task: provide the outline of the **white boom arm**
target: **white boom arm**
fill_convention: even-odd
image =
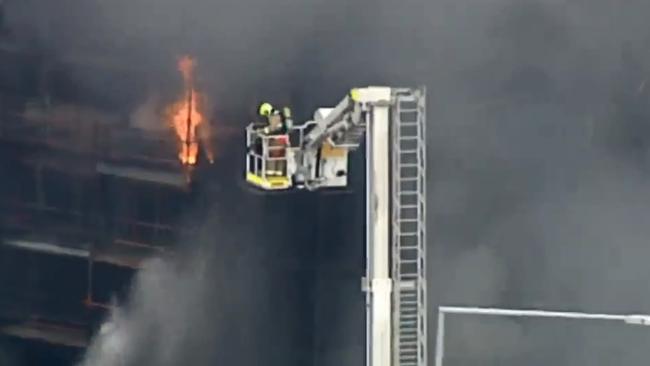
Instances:
[[[391,89],[384,87],[367,87],[369,88],[354,89],[335,107],[331,109],[322,108],[317,110],[313,120],[305,123],[311,127],[304,136],[299,147],[294,150],[295,176],[298,185],[303,185],[312,190],[324,187],[343,187],[347,185],[347,153],[358,148],[366,130],[367,122],[371,117],[375,107],[382,105],[388,107],[391,102]],[[326,165],[334,167],[328,170]]]

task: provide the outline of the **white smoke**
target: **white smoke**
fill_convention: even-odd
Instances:
[[[160,98],[155,93],[151,93],[146,100],[133,111],[130,117],[130,123],[132,127],[140,129],[144,131],[149,131],[158,132],[170,129],[170,125],[166,122]]]
[[[80,366],[122,366],[139,364],[146,359],[148,364],[163,365],[177,365],[182,361],[180,348],[197,340],[193,334],[201,334],[209,339],[210,335],[196,328],[201,324],[200,317],[209,315],[205,311],[215,311],[214,304],[208,304],[206,298],[209,294],[206,273],[207,269],[206,256],[197,254],[183,261],[167,261],[160,259],[153,259],[146,262],[143,268],[137,273],[128,302],[116,308],[98,331]]]

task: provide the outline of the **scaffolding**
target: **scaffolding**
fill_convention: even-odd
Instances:
[[[69,306],[76,309],[85,308],[90,315],[111,309],[104,299],[98,299],[95,292],[95,273],[99,264],[131,271],[139,268],[143,261],[152,256],[173,255],[175,239],[187,233],[175,224],[182,213],[178,203],[188,199],[189,187],[182,166],[177,158],[176,141],[172,131],[146,134],[110,119],[85,111],[83,107],[66,106],[65,113],[36,113],[28,106],[24,111],[0,109],[0,140],[5,169],[12,177],[10,187],[0,195],[0,224],[2,249],[62,258],[77,258],[82,266],[86,263],[86,293],[84,298],[69,298]],[[63,319],[53,319],[47,314],[26,317],[26,311],[38,314],[39,308],[10,310],[11,304],[1,303],[0,332],[13,337],[33,339],[76,347],[83,347],[91,333],[93,319],[99,321],[101,317],[91,316],[80,323],[71,324]],[[25,301],[46,302],[47,298],[25,294]]]

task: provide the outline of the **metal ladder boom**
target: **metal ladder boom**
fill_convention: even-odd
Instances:
[[[392,126],[392,246],[393,309],[392,322],[393,366],[423,366],[427,365],[426,296],[426,243],[425,180],[426,172],[425,89],[393,89]]]

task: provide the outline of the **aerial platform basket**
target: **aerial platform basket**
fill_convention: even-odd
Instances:
[[[292,184],[288,168],[288,155],[290,152],[290,143],[288,134],[273,135],[267,135],[262,133],[252,124],[246,128],[247,147],[248,149],[246,159],[246,180],[252,185],[265,190],[284,190],[290,188]]]

